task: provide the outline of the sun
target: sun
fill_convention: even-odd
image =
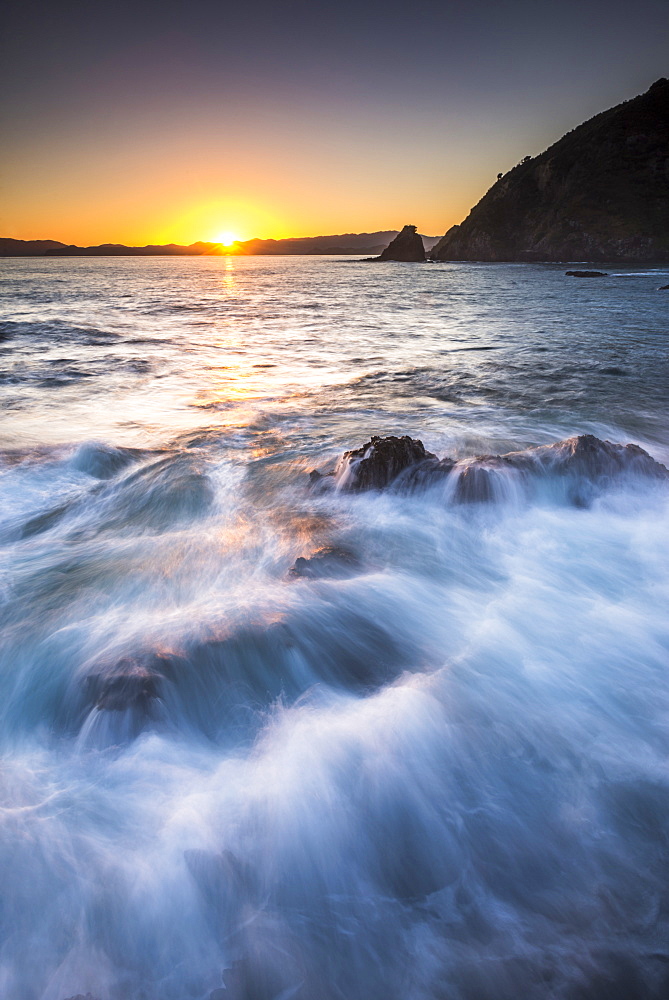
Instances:
[[[232,232],[228,231],[224,231],[219,234],[217,238],[217,242],[224,247],[228,247],[232,245],[238,241],[237,235]]]

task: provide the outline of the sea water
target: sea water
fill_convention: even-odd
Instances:
[[[4,1000],[209,1000],[625,1000],[669,996],[669,486],[634,474],[571,503],[558,486],[533,494],[510,490],[485,503],[457,504],[439,482],[414,491],[313,489],[309,471],[331,472],[340,454],[382,434],[411,435],[441,458],[496,454],[549,444],[580,433],[641,446],[662,463],[669,459],[666,269],[610,268],[606,279],[572,279],[558,265],[364,264],[341,258],[16,259],[2,261],[0,499],[0,993]],[[327,545],[348,554],[348,572],[301,576],[290,568]]]

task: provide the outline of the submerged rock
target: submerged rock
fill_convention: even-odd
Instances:
[[[132,742],[146,727],[163,719],[162,686],[165,679],[162,667],[167,665],[159,655],[138,658],[123,658],[112,665],[103,666],[86,676],[83,685],[83,701],[89,712],[80,728],[78,739],[80,745],[100,749],[112,746],[119,746]]]
[[[416,262],[421,262],[425,260],[425,250],[421,236],[417,232],[417,227],[412,225],[405,225],[400,233],[382,252],[376,260],[381,261]]]
[[[309,557],[298,557],[288,575],[294,577],[312,579],[342,579],[353,576],[362,568],[357,556],[348,550],[332,546],[325,546]]]
[[[633,444],[624,445],[604,441],[586,433],[557,443],[499,456],[485,456],[453,466],[458,476],[452,499],[459,502],[483,502],[504,498],[533,482],[538,483],[543,479],[552,479],[561,484],[559,489],[563,498],[577,506],[588,506],[596,489],[627,474],[635,474],[653,478],[666,478],[669,473],[644,450]]]
[[[607,272],[604,272],[592,270],[574,270],[565,272],[566,276],[571,276],[579,278],[590,278],[595,277],[608,276]]]
[[[632,472],[656,478],[665,478],[669,476],[667,469],[655,460],[643,449],[638,445],[613,443],[590,434],[576,436],[554,444],[531,449],[518,455],[528,455],[536,457],[543,466],[564,473],[574,472],[597,478],[608,476],[612,477],[625,472]],[[512,453],[506,458],[512,462],[514,457]]]
[[[370,441],[359,448],[344,453],[335,470],[335,480],[339,488],[349,490],[377,489],[386,486],[405,470],[427,460],[436,460],[436,456],[426,451],[421,440],[415,440],[408,436],[399,437],[393,436],[383,437],[373,436]]]
[[[470,464],[458,469],[456,486],[454,494],[454,499],[459,502],[487,502],[495,499],[494,477],[496,473],[493,468],[487,468],[481,463],[486,460],[477,459]]]
[[[553,444],[500,455],[485,455],[459,461],[449,457],[439,460],[425,449],[421,441],[406,437],[373,438],[361,448],[344,453],[335,472],[335,481],[339,489],[350,491],[380,489],[392,485],[395,490],[409,491],[428,487],[439,481],[450,481],[452,501],[460,503],[485,502],[506,497],[531,481],[551,477],[565,480],[567,497],[578,506],[587,502],[590,487],[615,480],[628,473],[658,479],[669,478],[667,469],[636,444],[624,445],[603,440],[586,433]]]
[[[97,709],[108,711],[123,711],[132,707],[147,714],[150,710],[151,702],[159,696],[159,686],[162,676],[157,672],[131,659],[121,659],[111,671],[87,676],[87,684],[89,695]]]
[[[456,460],[447,456],[440,460],[428,453],[428,457],[423,461],[415,464],[404,471],[397,478],[397,485],[404,489],[409,491],[428,487],[434,483],[445,478],[452,470],[456,464]]]

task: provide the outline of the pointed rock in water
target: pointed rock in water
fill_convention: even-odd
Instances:
[[[417,226],[405,225],[400,233],[385,249],[376,260],[381,261],[420,262],[425,261],[425,252],[422,238],[417,232]]]
[[[669,79],[660,79],[645,93],[598,115],[574,129],[536,157],[526,157],[497,180],[461,224],[450,229],[430,253],[434,259],[448,261],[531,261],[658,262],[669,261],[669,190],[667,170],[669,159]]]
[[[605,272],[590,270],[574,270],[565,272],[566,276],[570,276],[580,278],[589,278],[596,277],[607,276],[609,275]]]
[[[436,456],[426,451],[422,442],[408,436],[398,437],[393,436],[383,437],[373,436],[371,440],[358,449],[344,453],[335,470],[335,478],[339,488],[350,490],[380,489],[387,485],[406,469],[428,460],[436,460]]]
[[[660,290],[669,290],[669,284],[663,286],[661,286],[657,289]]]

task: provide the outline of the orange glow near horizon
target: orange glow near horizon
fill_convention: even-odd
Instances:
[[[122,222],[110,211],[101,212],[93,219],[90,214],[75,223],[74,212],[66,213],[54,205],[55,211],[44,211],[38,218],[36,213],[27,212],[15,220],[6,211],[0,221],[0,236],[23,240],[56,240],[63,243],[81,246],[93,246],[105,243],[115,243],[131,246],[160,245],[174,244],[187,246],[197,242],[207,242],[220,245],[223,251],[230,251],[237,245],[253,239],[276,240],[401,229],[408,218],[415,219],[418,214],[409,210],[389,211],[382,217],[361,218],[357,212],[358,219],[325,219],[321,224],[307,223],[297,217],[293,226],[285,223],[258,225],[239,223],[238,232],[213,230],[211,226],[183,225],[162,225],[156,220],[150,220],[139,228],[129,220]],[[441,236],[453,224],[461,221],[466,213],[464,209],[445,222],[418,226],[419,232],[429,236]],[[196,209],[194,215],[205,214]]]
[[[456,192],[451,184],[447,206],[439,177],[422,189],[398,189],[396,180],[370,180],[369,176],[355,178],[345,187],[328,169],[294,179],[286,167],[280,175],[278,166],[268,171],[258,165],[243,178],[235,173],[228,178],[206,177],[186,186],[181,179],[189,173],[184,165],[176,162],[166,174],[157,177],[139,155],[133,170],[114,169],[89,151],[85,168],[72,169],[71,160],[53,154],[49,160],[33,157],[26,169],[5,169],[11,194],[0,213],[0,236],[24,240],[49,239],[82,246],[116,243],[133,246],[174,244],[187,245],[200,241],[222,244],[223,248],[255,238],[272,239],[380,231],[398,229],[407,222],[416,223],[421,233],[440,237],[452,223],[460,222],[481,194],[483,185],[468,178],[467,189]],[[220,188],[239,191],[237,195],[220,195]]]
[[[224,248],[229,248],[239,241],[238,237],[233,233],[229,231],[224,231],[218,235],[216,241]]]
[[[465,216],[494,178],[489,163],[470,149],[453,155],[447,172],[425,170],[413,184],[406,181],[409,164],[393,152],[394,170],[378,173],[356,146],[355,136],[333,156],[329,143],[323,151],[314,130],[299,157],[282,132],[264,132],[262,149],[240,143],[234,158],[223,156],[218,144],[204,145],[197,159],[194,155],[195,144],[169,134],[169,157],[165,151],[165,137],[129,127],[110,153],[107,136],[75,135],[52,137],[47,153],[42,137],[34,136],[21,152],[3,162],[4,199],[0,218],[0,235],[24,240],[49,239],[82,246],[116,243],[127,245],[221,243],[225,240],[276,239],[392,230],[410,222],[424,235],[439,236]],[[479,162],[479,174],[467,162],[470,158]],[[73,161],[72,146],[81,151]],[[383,148],[374,157],[384,157]]]
[[[258,237],[265,238],[265,233],[281,232],[281,237],[291,235],[287,221],[260,199],[248,197],[208,198],[188,204],[175,205],[170,223],[159,229],[160,242],[175,242],[187,245],[197,241],[213,242],[220,245],[225,250],[231,248],[234,244]]]

